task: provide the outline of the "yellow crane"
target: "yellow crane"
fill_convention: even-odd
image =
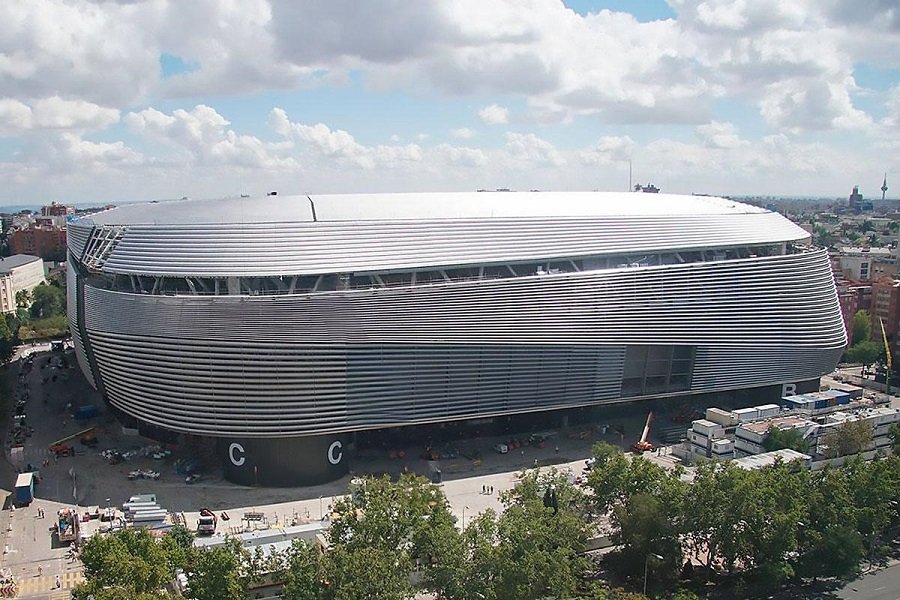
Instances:
[[[891,395],[890,382],[892,367],[892,356],[885,329],[883,319],[880,319],[880,324],[886,355],[886,367],[887,365],[886,374],[886,393],[889,397]]]

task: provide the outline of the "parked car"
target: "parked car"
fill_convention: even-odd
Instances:
[[[509,448],[507,444],[502,443],[498,443],[493,446],[493,449],[497,452],[501,454],[506,454],[509,452]]]

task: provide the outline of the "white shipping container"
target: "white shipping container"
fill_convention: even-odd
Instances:
[[[721,425],[705,419],[692,421],[692,430],[695,432],[710,438],[715,436],[724,434],[724,427]]]
[[[739,422],[737,416],[730,411],[726,411],[718,408],[713,407],[706,410],[706,420],[716,423],[725,427],[735,426]]]
[[[780,414],[780,407],[775,404],[767,404],[754,407],[758,412],[761,419],[769,418],[777,416]]]
[[[731,452],[734,450],[734,441],[727,439],[720,439],[712,441],[712,449],[713,453],[722,454],[720,453]]]
[[[743,408],[734,410],[733,413],[736,415],[740,422],[747,422],[757,420],[759,419],[759,414],[757,408]]]

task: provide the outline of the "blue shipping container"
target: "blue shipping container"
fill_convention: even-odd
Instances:
[[[16,503],[20,505],[25,505],[30,504],[34,496],[34,474],[31,472],[19,474],[16,481],[15,492]]]

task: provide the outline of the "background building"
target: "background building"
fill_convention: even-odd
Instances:
[[[16,308],[16,293],[25,290],[29,291],[45,281],[43,260],[36,256],[19,254],[0,259],[0,310],[5,313],[15,312]]]
[[[238,482],[293,485],[334,478],[346,470],[345,448],[357,431],[501,416],[807,382],[833,370],[847,342],[827,253],[800,245],[809,234],[776,213],[725,199],[654,194],[544,193],[299,196],[163,202],[119,207],[69,224],[68,313],[81,368],[111,404],[139,422],[167,430],[217,438],[227,477]]]

